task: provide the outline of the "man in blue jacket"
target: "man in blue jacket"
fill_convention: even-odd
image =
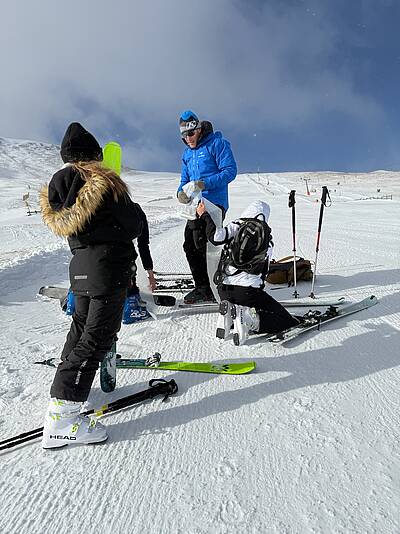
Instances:
[[[187,146],[182,157],[182,167],[181,178],[177,193],[178,201],[184,204],[189,203],[190,199],[183,190],[183,186],[190,181],[194,182],[195,192],[201,191],[203,196],[222,210],[222,220],[229,206],[228,199],[228,184],[235,179],[237,172],[237,167],[229,142],[223,138],[221,132],[214,132],[212,125],[209,121],[201,121],[193,111],[187,110],[182,113],[179,123],[181,138]],[[188,221],[185,230],[183,246],[195,284],[195,289],[185,296],[184,303],[190,303],[214,300],[207,271],[206,249],[207,241],[204,222],[199,217],[195,220]]]

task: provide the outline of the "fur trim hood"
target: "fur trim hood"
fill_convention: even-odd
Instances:
[[[103,203],[106,197],[114,197],[114,201],[118,201],[118,198],[129,194],[127,185],[118,175],[100,166],[100,164],[79,164],[63,169],[54,175],[49,185],[44,185],[39,194],[39,199],[43,221],[53,233],[61,237],[70,237],[82,232]],[[78,192],[72,202],[68,195],[74,186]],[[77,189],[76,180],[80,180],[83,185]]]

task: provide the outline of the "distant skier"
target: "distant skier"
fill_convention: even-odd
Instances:
[[[102,151],[96,139],[78,123],[71,123],[67,129],[61,144],[61,156],[66,165],[54,174],[48,187],[44,187],[39,194],[43,221],[56,235],[67,238],[73,256],[69,265],[70,284],[75,297],[75,311],[50,392],[51,398],[45,419],[42,446],[46,448],[60,447],[72,443],[97,443],[107,439],[107,432],[103,425],[79,413],[83,402],[87,400],[98,365],[110,349],[116,334],[120,328],[126,292],[131,278],[131,268],[137,255],[132,240],[140,235],[142,227],[140,211],[130,198],[127,185],[117,174],[101,165]]]
[[[194,191],[201,191],[203,196],[222,210],[222,220],[228,208],[228,184],[235,179],[237,172],[237,167],[229,142],[223,138],[220,132],[213,132],[212,124],[207,121],[201,121],[193,111],[189,110],[183,112],[179,120],[180,132],[182,140],[187,146],[182,157],[182,167],[181,178],[177,193],[178,201],[184,204],[189,203],[190,199],[183,190],[184,185],[194,181]],[[187,221],[185,229],[183,246],[196,287],[184,297],[185,303],[190,303],[214,300],[207,271],[205,223],[200,219]]]
[[[215,245],[227,245],[222,253],[219,267],[215,276],[219,295],[221,299],[219,321],[217,327],[217,337],[227,338],[233,325],[235,330],[234,343],[240,345],[246,341],[250,331],[258,333],[275,333],[300,323],[284,307],[263,290],[269,259],[272,255],[273,244],[268,225],[257,224],[268,222],[270,211],[269,205],[261,201],[255,201],[245,209],[238,220],[231,222],[223,228],[217,228],[206,210],[204,203],[199,204],[197,211],[201,221],[205,224],[207,237]],[[229,247],[233,242],[236,235],[239,240],[238,247],[238,260],[248,264],[249,268],[239,269],[233,262],[229,252]],[[239,233],[246,221],[256,221],[249,232],[243,231]]]

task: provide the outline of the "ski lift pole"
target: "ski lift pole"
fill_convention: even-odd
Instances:
[[[327,197],[330,201],[330,198],[327,186],[323,186],[322,189],[321,204],[319,218],[316,246],[316,252],[314,266],[314,271],[313,275],[312,282],[310,297],[315,299],[314,288],[317,266],[320,239],[324,208],[326,207]]]
[[[292,209],[292,224],[293,254],[293,277],[294,291],[293,295],[296,299],[298,297],[297,286],[296,259],[296,235],[295,200],[295,190],[291,190],[289,194],[289,198],[288,207]]]

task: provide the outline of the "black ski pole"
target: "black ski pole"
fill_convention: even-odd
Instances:
[[[292,209],[292,228],[293,250],[293,277],[294,291],[293,295],[296,299],[298,296],[297,288],[296,257],[296,228],[295,205],[295,190],[291,190],[289,194],[289,198],[288,207]]]
[[[316,249],[316,253],[314,265],[314,271],[312,280],[312,284],[310,296],[311,298],[315,298],[314,289],[315,280],[317,268],[317,264],[319,248],[320,239],[322,223],[323,218],[324,208],[327,207],[327,197],[331,201],[328,190],[327,186],[323,186],[322,188],[321,205],[320,210],[318,227],[317,234]]]
[[[93,414],[97,417],[113,412],[117,411],[152,398],[158,395],[164,395],[164,400],[178,391],[178,387],[174,379],[167,381],[163,379],[153,379],[149,381],[149,388],[143,391],[118,399],[107,404],[98,409],[91,409],[82,413],[82,415],[89,415]],[[29,431],[25,432],[11,438],[6,439],[0,442],[0,451],[17,446],[25,442],[33,440],[41,437],[43,433],[43,426]]]

